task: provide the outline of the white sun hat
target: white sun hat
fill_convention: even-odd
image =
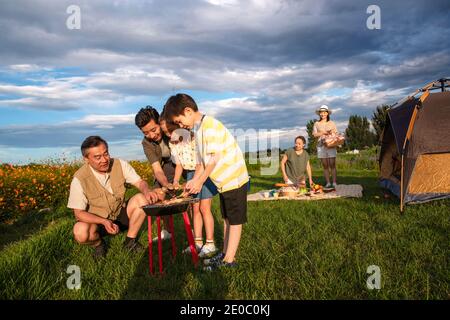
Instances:
[[[325,111],[329,113],[327,114],[331,115],[332,112],[327,105],[322,105],[316,110],[316,114],[319,115],[321,111]]]

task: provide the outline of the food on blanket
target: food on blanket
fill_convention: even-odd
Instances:
[[[301,187],[303,188],[300,188],[298,193],[301,194],[306,194],[308,191],[309,190],[305,187]]]
[[[315,193],[323,193],[323,186],[322,186],[318,184],[313,184],[311,187],[311,191],[313,191]]]
[[[294,197],[298,194],[299,189],[296,187],[290,186],[292,187],[284,187],[280,189],[280,194],[281,196]]]
[[[275,187],[279,187],[277,188],[284,187],[289,187],[293,186],[292,184],[280,183],[275,183]]]

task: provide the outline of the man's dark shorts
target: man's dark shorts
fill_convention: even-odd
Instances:
[[[220,205],[221,209],[222,217],[228,219],[230,225],[238,225],[243,224],[247,222],[247,189],[248,185],[247,183],[237,189],[231,190],[220,194]]]
[[[120,231],[118,232],[122,232],[128,230],[129,224],[129,219],[127,213],[127,209],[128,201],[126,201],[119,214],[116,220],[112,221],[114,224],[118,225]],[[100,237],[104,237],[111,234],[108,233],[103,225],[99,224],[98,227],[97,232],[99,233]]]

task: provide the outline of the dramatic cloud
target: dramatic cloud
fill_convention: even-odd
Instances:
[[[0,117],[7,113],[11,123],[3,121],[0,130],[0,145],[10,148],[75,148],[83,137],[91,132],[104,135],[125,151],[129,142],[138,140],[131,116],[144,104],[153,104],[160,110],[168,97],[177,92],[188,92],[196,99],[202,110],[222,120],[229,128],[283,130],[287,141],[303,130],[308,120],[316,118],[314,111],[320,104],[328,104],[334,111],[333,118],[343,131],[350,114],[370,116],[377,105],[394,102],[430,81],[450,75],[450,23],[448,17],[450,4],[447,0],[425,1],[359,1],[235,0],[181,1],[168,0],[106,1],[68,1],[21,0],[0,2]],[[371,30],[366,27],[367,7],[375,3],[381,8],[381,30]],[[70,30],[66,27],[67,7],[74,4],[81,8],[81,30]],[[64,115],[64,121],[54,117],[54,111]],[[58,140],[51,132],[58,132]],[[16,118],[10,113],[18,111]]]

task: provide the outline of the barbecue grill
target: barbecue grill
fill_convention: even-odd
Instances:
[[[166,203],[162,202],[144,206],[142,208],[147,215],[154,216],[161,216],[172,215],[177,213],[181,213],[186,211],[191,203],[199,202],[201,200],[191,197],[181,199],[183,200],[175,203]]]

